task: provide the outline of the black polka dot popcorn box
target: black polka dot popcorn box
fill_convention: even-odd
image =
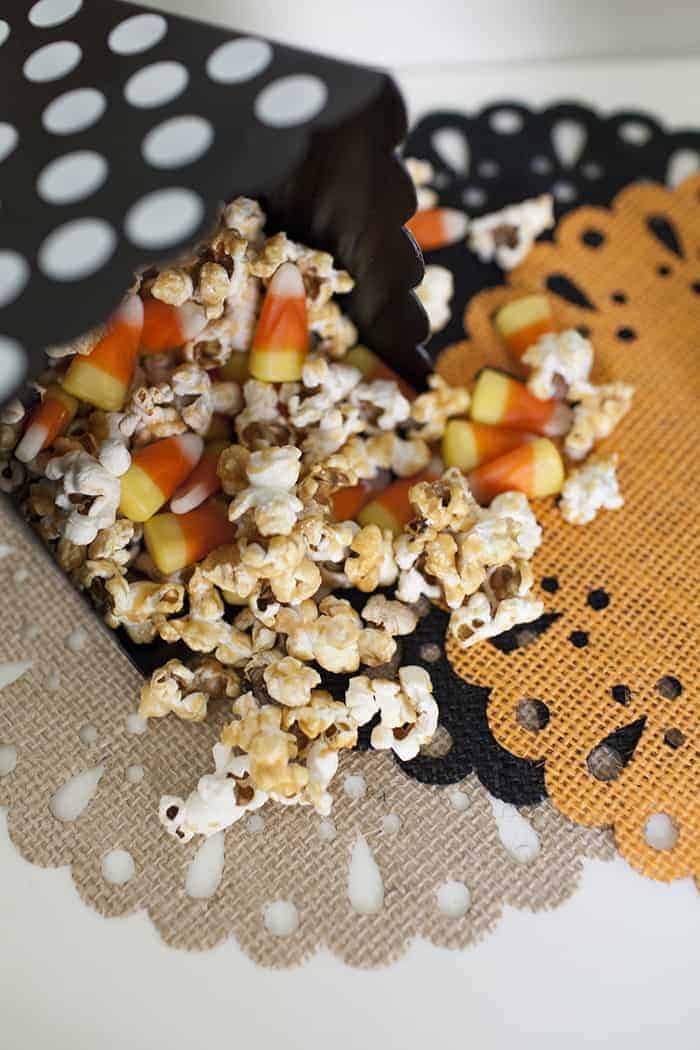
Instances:
[[[609,205],[628,182],[665,177],[679,153],[698,148],[695,133],[668,135],[650,117],[630,112],[603,119],[582,106],[563,104],[538,113],[508,101],[475,114],[429,113],[409,135],[401,93],[387,74],[114,0],[42,0],[14,4],[0,19],[0,482],[14,497],[1,509],[0,575],[11,593],[0,656],[0,803],[10,806],[10,834],[24,855],[43,865],[69,864],[82,897],[107,916],[146,908],[168,944],[206,949],[232,933],[251,956],[268,965],[292,965],[324,943],[353,964],[375,965],[397,957],[416,933],[453,948],[472,943],[498,921],[504,901],[532,909],[561,902],[573,891],[584,857],[611,858],[625,810],[573,813],[554,743],[560,711],[544,690],[519,696],[517,726],[502,687],[523,665],[540,674],[555,638],[580,672],[619,610],[620,592],[593,570],[578,604],[566,566],[542,560],[536,596],[541,613],[455,658],[446,642],[452,613],[431,587],[397,604],[383,554],[355,542],[356,533],[383,539],[394,487],[410,478],[432,484],[436,435],[408,404],[435,368],[462,389],[474,344],[496,339],[479,294],[513,297],[518,283],[466,248],[464,236],[425,247],[427,263],[451,270],[454,293],[446,322],[434,336],[416,290],[426,273],[415,232],[416,189],[398,154],[431,162],[421,193],[466,224],[516,202],[551,192],[557,222],[577,205]],[[380,415],[393,445],[370,491],[382,507],[344,532],[302,532],[304,557],[294,560],[293,528],[304,506],[334,494],[313,471],[316,453],[337,488],[342,471],[315,430],[343,434],[362,486],[360,450],[381,439]],[[359,402],[325,401],[328,363],[310,353],[309,379],[295,371],[299,349],[252,366],[260,331],[273,323],[275,287],[285,307],[284,338],[293,342],[304,310],[304,340],[368,380],[401,379],[369,412],[372,431],[351,430]],[[624,778],[635,750],[649,754],[640,689],[612,682],[612,713],[600,703],[601,740],[609,751],[623,735],[626,750],[605,768]],[[573,263],[535,275],[582,335],[599,331],[607,315]],[[219,288],[233,294],[241,234],[235,221],[253,226],[248,321],[228,317]],[[246,567],[279,557],[280,569],[250,590],[216,557],[234,538],[253,550]],[[252,779],[249,731],[261,708],[285,756]],[[336,891],[349,855],[374,864],[371,901]],[[255,331],[244,375],[211,355],[240,325]],[[123,380],[110,339],[141,311],[130,376]],[[641,321],[629,309],[629,292],[610,287],[620,338],[633,345]],[[679,674],[674,725],[664,729],[682,766],[690,737]],[[205,847],[221,861],[206,891],[192,889]],[[606,253],[613,238],[591,222],[581,234],[585,251]],[[662,879],[693,870],[684,823],[680,862],[648,872]],[[56,426],[55,469],[40,457],[52,443],[31,420],[51,400],[41,427]],[[675,257],[672,205],[653,231]],[[135,459],[170,441],[165,460],[136,466],[148,479],[134,483]],[[392,724],[376,698],[383,688],[402,701]],[[53,553],[51,558],[9,508],[20,508]],[[105,363],[98,397],[90,368],[100,347]],[[363,716],[346,725],[344,695]],[[411,471],[401,459],[423,453],[428,457]],[[179,523],[192,516],[201,515],[191,536]],[[84,802],[65,805],[77,783]],[[550,230],[532,256],[557,240]],[[284,930],[270,918],[283,905]],[[658,262],[672,277],[676,260]]]
[[[405,109],[395,84],[386,74],[119,2],[63,0],[20,3],[3,12],[0,28],[2,107],[0,118],[0,197],[3,209],[0,273],[3,399],[16,387],[22,375],[39,373],[45,346],[77,337],[110,314],[137,269],[172,258],[213,228],[221,202],[243,194],[264,200],[272,226],[336,253],[357,278],[351,310],[368,341],[418,383],[426,372],[423,354],[415,349],[427,336],[425,316],[410,290],[421,278],[421,257],[401,228],[416,205],[411,182],[393,152],[406,133]]]

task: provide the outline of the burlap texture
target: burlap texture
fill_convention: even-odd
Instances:
[[[186,874],[202,840],[183,846],[166,835],[157,820],[157,803],[163,792],[187,793],[211,763],[211,749],[228,709],[219,704],[209,725],[191,725],[168,717],[136,736],[127,729],[127,718],[136,708],[141,679],[110,634],[5,506],[0,509],[0,541],[13,549],[0,560],[0,585],[3,594],[0,661],[33,660],[32,667],[0,693],[0,744],[13,744],[18,753],[14,771],[0,778],[0,803],[9,805],[9,834],[26,859],[43,866],[69,865],[82,898],[108,917],[146,908],[164,939],[175,947],[208,949],[232,934],[251,957],[269,967],[297,964],[324,944],[353,966],[377,966],[397,958],[416,935],[456,949],[480,938],[497,923],[504,904],[533,909],[552,908],[573,892],[584,856],[608,859],[613,853],[611,833],[575,827],[546,803],[526,812],[540,839],[540,853],[529,863],[518,862],[503,848],[486,793],[474,776],[462,783],[464,811],[454,808],[450,789],[427,787],[406,777],[387,754],[353,754],[346,757],[337,778],[334,841],[324,842],[319,835],[319,819],[307,810],[264,807],[265,829],[254,834],[243,821],[225,832],[225,864],[221,884],[210,899],[193,899],[185,893]],[[348,861],[358,834],[364,835],[384,879],[384,906],[378,914],[364,916],[352,910],[347,891]],[[105,768],[95,796],[76,821],[60,822],[48,807],[56,790],[72,776],[103,763]],[[268,933],[263,922],[264,904],[279,899],[294,902],[301,920],[297,932],[283,940]],[[463,918],[451,918],[438,911],[435,892],[447,879],[463,881],[471,893],[471,908]],[[127,849],[135,863],[135,876],[122,887],[107,882],[102,873],[102,858],[112,849]],[[351,800],[341,788],[348,774],[362,774],[368,786],[363,800]],[[72,652],[65,642],[77,624],[85,628],[88,639],[80,652]],[[383,830],[382,819],[393,812],[402,823],[395,835]],[[80,730],[88,724],[96,729],[95,743],[81,743]],[[145,774],[140,784],[128,780],[127,769],[142,765]],[[51,672],[59,672],[58,688]]]
[[[594,523],[583,528],[565,524],[552,500],[535,507],[546,536],[535,562],[535,575],[558,577],[560,590],[544,596],[547,610],[563,614],[536,643],[507,656],[487,644],[460,654],[453,645],[447,650],[456,670],[468,680],[492,687],[487,716],[494,735],[511,753],[545,762],[545,783],[553,804],[578,824],[614,825],[617,847],[636,869],[666,881],[700,871],[700,738],[698,620],[700,514],[698,397],[700,382],[700,176],[694,176],[673,193],[653,184],[634,184],[619,195],[610,210],[584,207],[561,220],[554,242],[538,244],[523,265],[511,274],[507,288],[488,290],[471,301],[465,321],[470,340],[445,349],[438,370],[453,382],[468,382],[485,361],[515,370],[501,349],[490,319],[499,305],[527,290],[562,288],[561,277],[571,282],[589,305],[576,305],[552,294],[557,328],[586,326],[596,350],[595,381],[624,380],[636,385],[632,412],[600,449],[620,451],[619,477],[626,507],[618,513],[602,512]],[[618,729],[643,725],[633,756],[612,780],[596,779],[587,765],[591,751]],[[678,841],[671,850],[658,850],[645,842],[645,823],[653,813],[667,813],[678,830]],[[536,698],[547,704],[550,721],[539,731],[523,728],[515,718],[518,700]],[[663,696],[657,682],[668,675],[680,680],[682,691],[675,699]],[[586,601],[591,589],[605,589],[611,603],[597,612]],[[627,685],[630,697],[622,706],[610,693],[614,685]],[[574,630],[588,633],[588,645],[576,649],[569,637]]]

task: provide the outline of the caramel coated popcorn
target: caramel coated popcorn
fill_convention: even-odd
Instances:
[[[455,467],[444,470],[438,448],[449,420],[469,416],[470,392],[432,374],[425,391],[414,395],[364,349],[346,360],[358,333],[340,305],[354,280],[329,254],[297,243],[281,232],[265,236],[265,216],[257,201],[240,197],[225,207],[219,229],[189,256],[142,275],[128,299],[131,318],[144,311],[143,345],[120,400],[91,377],[69,421],[25,464],[14,455],[37,397],[57,389],[74,363],[82,363],[104,336],[104,327],[49,353],[49,365],[31,398],[7,404],[0,417],[0,489],[17,492],[24,511],[67,572],[93,597],[109,627],[122,628],[137,645],[160,641],[178,647],[141,688],[141,716],[203,722],[215,704],[230,706],[231,714],[214,749],[214,768],[199,778],[188,797],[163,796],[158,815],[166,831],[181,841],[222,830],[264,804],[302,805],[323,816],[330,812],[340,752],[356,746],[359,729],[375,718],[370,745],[409,761],[433,738],[439,713],[428,671],[401,663],[401,638],[413,633],[429,600],[450,610],[449,630],[464,648],[538,617],[544,606],[533,594],[532,560],[543,533],[524,494],[504,491],[482,507],[475,499],[467,476]],[[571,458],[582,457],[627,412],[633,391],[623,383],[591,386],[592,348],[576,332],[544,337],[525,355],[531,393],[542,398],[565,395],[574,404],[573,425],[563,444]],[[296,309],[307,318],[292,369],[273,372],[279,383],[257,378],[252,339],[280,265],[298,287]],[[473,244],[503,263],[524,250],[547,218],[549,205],[545,198],[471,224]],[[612,460],[600,460],[571,473],[560,506],[567,522],[589,522],[600,507],[621,506]],[[143,471],[144,454],[154,442],[182,435],[203,453],[188,475],[175,481]],[[430,265],[419,291],[435,331],[448,322],[453,283],[448,270]],[[122,477],[128,472],[134,492],[142,485],[156,510],[144,522],[133,520],[122,511]],[[435,201],[430,165],[410,161],[422,206]],[[381,496],[398,488],[406,498],[404,507],[381,507]],[[351,675],[348,685],[327,689],[330,675]],[[285,340],[298,322],[288,316],[282,325]],[[197,528],[187,533],[188,518],[199,513]]]

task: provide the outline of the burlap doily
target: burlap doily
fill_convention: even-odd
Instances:
[[[514,370],[498,343],[490,318],[498,306],[525,290],[549,289],[558,327],[578,327],[591,336],[596,352],[594,379],[630,381],[637,389],[633,410],[603,447],[620,451],[619,475],[626,506],[618,513],[603,512],[593,524],[583,528],[565,524],[553,502],[536,508],[546,534],[534,568],[546,581],[543,595],[549,610],[561,614],[537,640],[507,654],[488,644],[463,653],[449,651],[455,667],[469,681],[491,687],[487,718],[497,741],[516,755],[545,762],[545,785],[559,811],[583,825],[614,825],[617,847],[638,870],[666,881],[700,871],[700,736],[698,618],[700,514],[698,396],[700,385],[700,176],[693,177],[672,193],[655,184],[638,183],[621,192],[610,209],[583,207],[561,220],[553,243],[540,243],[504,286],[473,298],[464,323],[470,339],[444,350],[437,369],[451,381],[466,382],[485,361]],[[659,813],[670,819],[677,842],[669,849],[650,844],[648,821]]]
[[[518,827],[518,811],[500,804],[500,824],[511,823],[510,852],[504,847],[489,797],[474,776],[451,788],[428,787],[408,778],[386,754],[349,754],[338,775],[332,826],[305,810],[265,807],[255,822],[236,824],[224,834],[225,860],[221,881],[205,899],[186,894],[188,871],[202,840],[184,846],[165,835],[157,820],[157,801],[164,791],[186,792],[211,762],[211,748],[227,710],[221,704],[210,724],[192,725],[170,718],[144,728],[133,716],[141,679],[111,635],[6,507],[0,507],[0,585],[4,597],[0,643],[0,674],[5,685],[0,694],[0,804],[10,805],[8,825],[12,839],[26,859],[43,866],[69,865],[82,898],[108,917],[146,908],[164,939],[177,948],[209,948],[232,934],[251,957],[267,966],[295,965],[324,944],[352,965],[375,966],[396,959],[416,935],[449,947],[461,947],[483,936],[497,921],[505,903],[532,910],[553,907],[573,892],[584,856],[608,859],[614,854],[610,832],[578,828],[545,803],[526,812],[529,826]],[[379,871],[368,906],[380,908],[373,914],[357,913],[365,904],[348,889],[349,862],[361,835]],[[81,794],[63,798],[58,820],[54,794],[73,777],[104,767],[92,801],[77,815]],[[114,851],[126,851],[133,861],[132,877],[121,886],[107,880]],[[280,912],[286,937],[272,934],[265,923]]]

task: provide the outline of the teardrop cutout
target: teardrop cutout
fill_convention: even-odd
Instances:
[[[617,779],[633,756],[646,724],[646,716],[643,716],[634,722],[620,728],[611,733],[592,749],[587,758],[587,767],[592,776],[601,781],[609,781]]]
[[[576,306],[593,311],[595,309],[593,305],[578,285],[569,278],[562,274],[552,274],[547,279],[547,287],[552,293],[557,295]]]
[[[563,615],[557,612],[544,614],[535,620],[524,624],[517,625],[499,635],[489,639],[489,643],[504,654],[509,654],[532,643],[546,633],[551,626]]]
[[[432,147],[446,166],[456,174],[466,176],[469,170],[470,162],[470,154],[469,143],[462,131],[455,128],[445,127],[434,132],[431,138]]]
[[[528,863],[535,859],[540,850],[540,840],[538,834],[532,826],[519,812],[514,806],[489,795],[492,810],[501,843],[508,854],[514,859],[522,863]]]
[[[690,149],[679,149],[670,155],[666,171],[666,184],[671,188],[675,189],[686,179],[700,170],[700,152]]]
[[[208,899],[214,895],[220,884],[223,875],[225,856],[224,832],[221,831],[203,841],[196,854],[189,866],[186,878],[186,894],[195,899]]]
[[[359,914],[376,914],[382,910],[384,901],[384,886],[382,877],[374,857],[364,837],[359,833],[352,848],[347,881],[348,896],[352,907]]]
[[[567,167],[573,167],[578,161],[585,147],[588,136],[585,127],[577,121],[570,119],[562,119],[553,125],[551,132],[551,138],[554,151],[562,166]]]
[[[664,215],[651,215],[647,217],[646,224],[651,233],[670,251],[680,258],[684,258],[684,252],[675,227]]]
[[[105,765],[99,765],[74,775],[55,792],[49,803],[49,808],[53,816],[62,822],[71,822],[77,819],[87,807],[96,794],[99,783],[105,769]]]

